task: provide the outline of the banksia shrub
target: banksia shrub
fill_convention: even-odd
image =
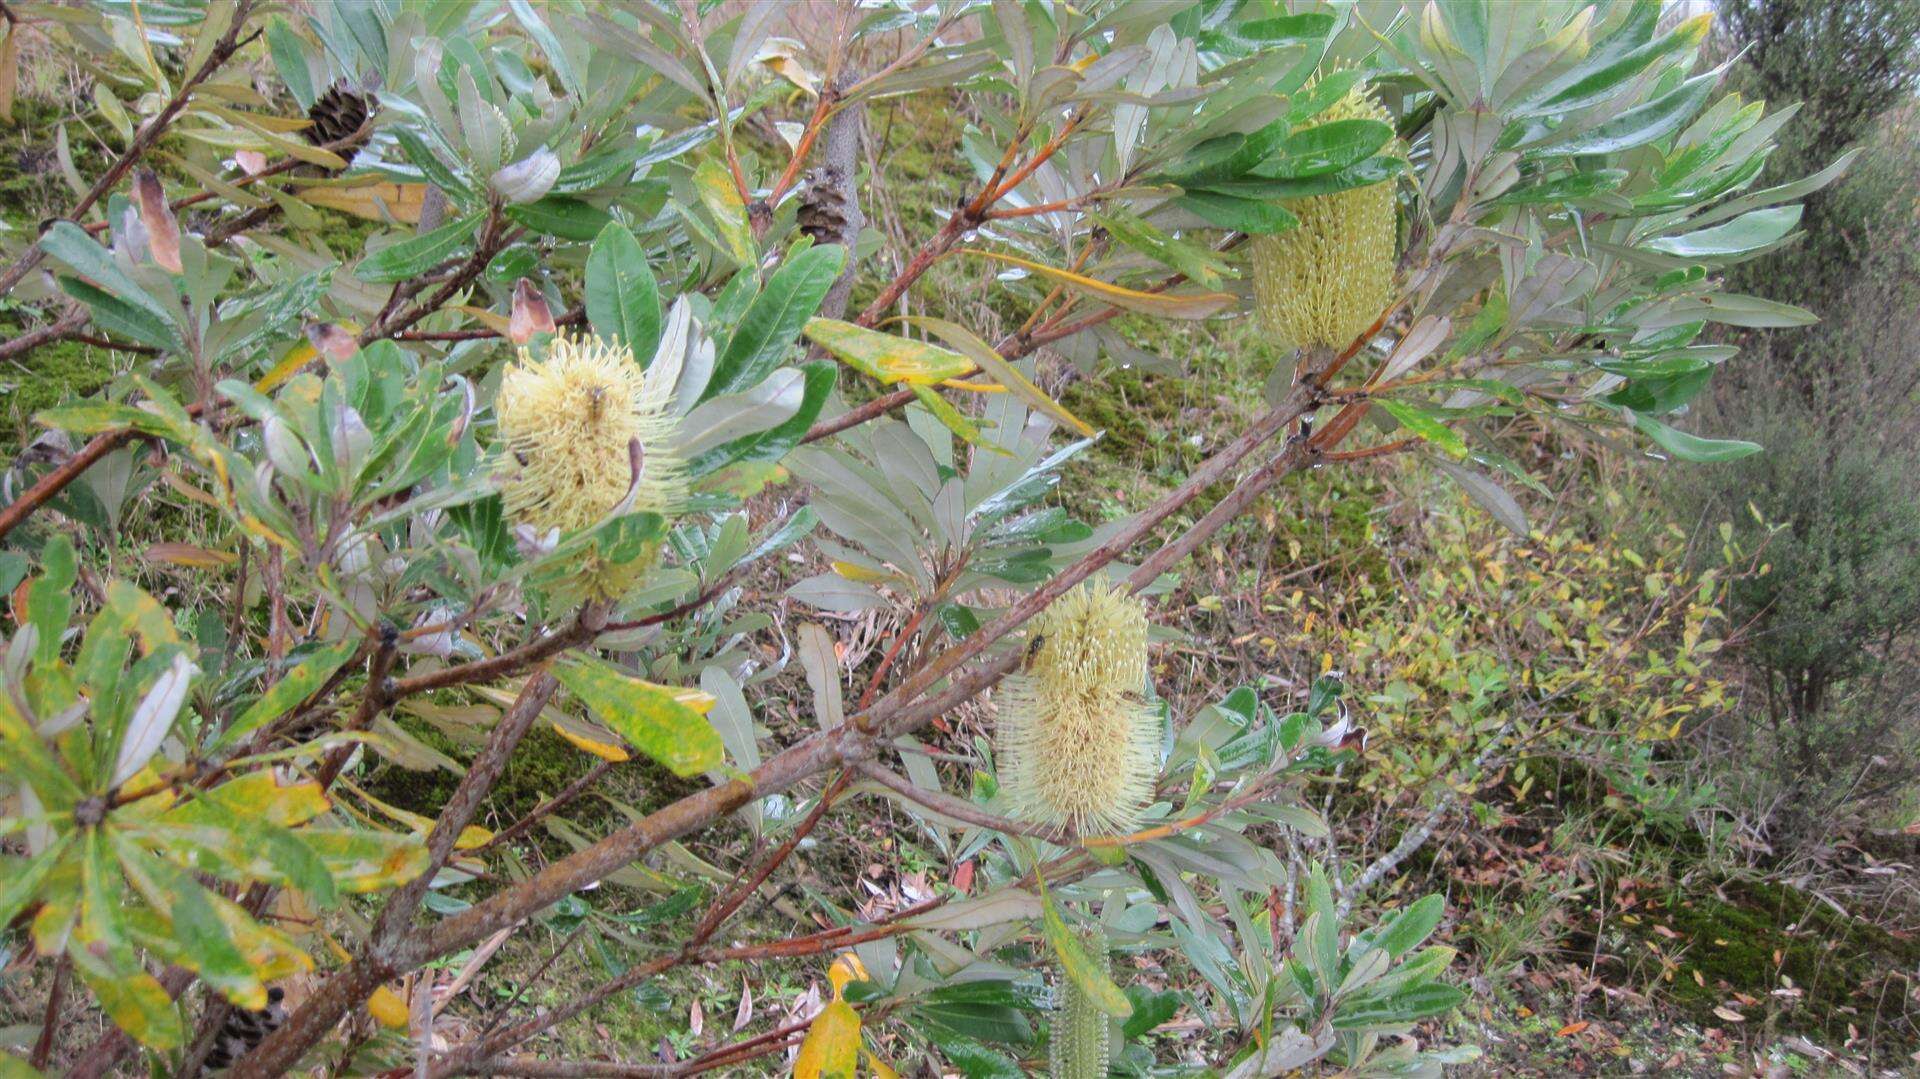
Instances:
[[[1372,325],[1390,301],[1395,253],[1395,200],[1392,180],[1281,203],[1300,220],[1298,227],[1277,234],[1254,237],[1251,252],[1256,311],[1266,328],[1290,346],[1343,348]],[[1391,123],[1391,118],[1361,83],[1311,122],[1317,125],[1344,120],[1367,119]]]
[[[495,407],[500,446],[505,450],[497,474],[507,515],[537,533],[570,532],[595,525],[619,506],[636,483],[628,512],[672,513],[685,502],[686,478],[675,447],[679,424],[670,407],[670,387],[650,382],[627,348],[591,335],[553,338],[541,360],[524,348],[503,376]],[[652,560],[643,558],[616,566],[596,559],[581,572],[585,592],[595,598],[614,599]],[[636,481],[631,447],[638,442],[640,475]]]
[[[1036,618],[1025,670],[1004,680],[999,692],[998,744],[1001,784],[1014,814],[1040,824],[1069,825],[1082,834],[1129,831],[1152,796],[1157,764],[1160,723],[1142,695],[1147,675],[1147,618],[1141,602],[1102,580],[1089,580],[1060,599]]]
[[[1049,1079],[1105,1079],[1109,1072],[1112,1050],[1112,1020],[1057,963],[1054,970],[1053,1015],[1049,1048]],[[1081,942],[1103,976],[1111,973],[1110,955],[1105,934],[1096,928]]]

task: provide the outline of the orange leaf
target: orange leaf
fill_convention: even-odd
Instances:
[[[1556,1037],[1570,1037],[1578,1034],[1589,1028],[1590,1022],[1582,1020],[1565,1025],[1556,1032]]]

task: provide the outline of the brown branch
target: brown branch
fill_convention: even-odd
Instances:
[[[42,345],[76,335],[88,321],[88,312],[84,307],[76,304],[70,308],[57,320],[8,340],[0,343],[0,359],[9,359],[27,352]]]
[[[1122,528],[1114,537],[1013,606],[1006,614],[921,669],[865,712],[830,730],[816,733],[767,760],[749,776],[691,794],[554,863],[507,891],[500,892],[382,953],[364,956],[336,974],[232,1072],[235,1079],[258,1079],[284,1071],[381,983],[520,921],[667,842],[702,828],[756,799],[784,791],[828,769],[867,760],[892,739],[995,683],[1018,659],[1011,653],[963,672],[962,668],[1079,582],[1108,565],[1205,490],[1229,476],[1256,449],[1319,402],[1316,377],[1308,377],[1224,449],[1198,467],[1181,486]],[[1136,588],[1153,579],[1170,559],[1168,550],[1191,551],[1226,523],[1227,514],[1209,514],[1178,540],[1146,563],[1131,578]],[[1276,464],[1259,473],[1266,483],[1307,458],[1306,448],[1292,445]],[[790,941],[757,948],[753,956],[734,950],[723,957],[790,955]],[[951,678],[948,690],[922,700],[937,682]],[[866,938],[857,933],[834,938],[841,945]]]
[[[843,770],[823,791],[815,806],[780,845],[724,897],[711,908],[690,936],[690,944],[695,947],[705,944],[757,890],[815,828],[848,785],[850,775]]]
[[[476,814],[506,768],[511,755],[558,688],[558,680],[544,670],[527,681],[514,702],[495,725],[485,745],[475,757],[458,786],[442,808],[427,838],[428,865],[425,871],[393,893],[381,911],[371,935],[373,953],[387,950],[412,927],[413,917],[432,880],[453,854],[459,837]],[[581,622],[603,621],[605,608],[595,603],[582,612]]]
[[[63,954],[55,968],[52,983],[49,990],[41,1030],[35,1042],[28,1060],[29,1067],[33,1069],[44,1069],[50,1057],[63,1008],[71,969],[71,959]]]
[[[905,777],[872,761],[864,761],[857,767],[861,774],[906,799],[943,816],[989,830],[1037,838],[1057,846],[1070,846],[1078,842],[1070,832],[1002,817],[988,812],[972,802],[938,791],[918,787]]]

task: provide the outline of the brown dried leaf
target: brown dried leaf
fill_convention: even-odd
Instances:
[[[180,231],[176,216],[169,205],[157,175],[150,169],[142,168],[136,174],[133,186],[136,206],[148,237],[149,250],[156,264],[172,273],[183,273],[180,252]]]

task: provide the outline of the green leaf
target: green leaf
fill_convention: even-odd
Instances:
[[[157,316],[144,306],[131,303],[79,279],[63,276],[58,279],[59,287],[69,295],[85,304],[93,320],[106,331],[164,351],[176,351],[182,347],[176,325],[171,321]]]
[[[11,859],[5,860],[5,883],[0,885],[0,925],[8,925],[37,895],[40,887],[65,855],[76,833],[68,832],[59,836],[37,855],[29,857],[24,863]]]
[[[627,344],[642,367],[649,365],[659,344],[663,314],[658,289],[644,251],[630,230],[617,222],[609,222],[598,235],[588,256],[585,273],[585,306],[588,319],[598,336]]]
[[[1027,1079],[1028,1075],[1015,1060],[972,1039],[933,1025],[925,1031],[953,1068],[967,1079]]]
[[[1123,1041],[1135,1040],[1172,1018],[1180,1008],[1182,1001],[1181,994],[1172,990],[1156,991],[1144,986],[1127,986],[1124,991],[1134,1009],[1123,1025],[1121,1033]]]
[[[1466,993],[1455,986],[1438,983],[1427,983],[1406,987],[1383,1001],[1377,999],[1357,1000],[1351,1005],[1340,1008],[1333,1017],[1332,1026],[1337,1030],[1356,1030],[1374,1026],[1394,1026],[1446,1013],[1466,999]]]
[[[1573,173],[1509,191],[1492,201],[1491,205],[1549,204],[1577,202],[1617,189],[1630,175],[1625,169],[1599,169]]]
[[[801,365],[804,381],[802,403],[792,416],[774,427],[736,439],[704,452],[688,464],[689,475],[698,478],[732,465],[743,463],[776,462],[796,447],[820,415],[837,379],[839,367],[829,361],[815,361]]]
[[[1545,147],[1540,152],[1569,156],[1616,153],[1652,142],[1676,131],[1696,113],[1714,89],[1724,68],[1711,71],[1686,81],[1672,91],[1586,131]]]
[[[1319,12],[1312,12],[1249,21],[1228,27],[1227,31],[1245,41],[1269,48],[1292,44],[1310,44],[1320,41],[1332,30],[1336,20],[1335,15]]]
[[[1387,951],[1390,957],[1397,960],[1425,942],[1437,927],[1444,909],[1444,899],[1438,895],[1428,895],[1397,914],[1374,938],[1374,943]]]
[[[175,325],[175,316],[161,301],[150,294],[130,276],[121,270],[110,251],[97,242],[80,226],[70,221],[55,221],[39,239],[39,246],[46,254],[88,280],[99,291],[104,291],[126,304],[137,307],[162,324]],[[178,347],[176,330],[174,347]]]
[[[764,290],[752,300],[717,360],[702,399],[749,389],[763,381],[779,364],[813,315],[845,265],[846,250],[838,245],[812,246],[787,259],[768,281]]]
[[[1293,133],[1283,144],[1284,161],[1274,174],[1289,177],[1317,176],[1342,169],[1369,158],[1393,137],[1392,125],[1368,119],[1349,119],[1322,124]]]
[[[367,283],[393,283],[419,276],[455,255],[465,247],[480,223],[481,215],[475,214],[457,220],[420,236],[398,242],[373,253],[360,261],[353,273],[357,278]]]
[[[1456,458],[1463,457],[1467,450],[1461,435],[1434,416],[1427,407],[1407,402],[1381,399],[1374,402],[1392,416],[1411,434],[1436,446]]]
[[[509,0],[508,7],[532,40],[538,45],[563,86],[572,97],[581,98],[586,96],[566,53],[555,35],[528,0]]]
[[[1798,306],[1766,300],[1755,296],[1725,293],[1709,293],[1693,298],[1692,302],[1706,309],[1703,317],[1710,321],[1749,328],[1778,328],[1810,325],[1819,321],[1819,317],[1812,312]]]
[[[1708,258],[1733,256],[1760,249],[1780,240],[1799,223],[1802,213],[1801,205],[1788,205],[1752,211],[1726,223],[1679,235],[1658,238],[1640,245],[1647,249],[1684,258]]]
[[[1216,226],[1255,235],[1279,233],[1298,226],[1298,218],[1289,211],[1268,201],[1208,190],[1190,190],[1175,203]]]
[[[312,77],[301,40],[284,19],[276,16],[268,26],[266,34],[269,49],[277,72],[302,110],[310,109],[317,97],[312,84]]]
[[[306,656],[239,716],[215,741],[215,748],[232,745],[263,725],[280,717],[317,689],[358,650],[359,639],[350,638],[322,648]]]
[[[1740,440],[1719,440],[1702,438],[1666,425],[1650,417],[1633,413],[1633,422],[1641,432],[1679,459],[1693,462],[1714,463],[1736,460],[1760,451],[1762,447],[1756,443]]]
[[[505,208],[506,216],[537,233],[580,242],[593,241],[613,219],[608,212],[582,200],[568,196],[550,194],[533,202],[512,204]]]
[[[73,587],[77,578],[76,560],[72,544],[64,534],[55,534],[42,551],[42,572],[29,587],[27,601],[28,619],[37,632],[35,663],[44,665],[58,658],[73,606]]]
[[[589,708],[596,718],[640,751],[682,777],[698,775],[721,767],[725,755],[720,737],[703,715],[677,700],[674,690],[634,678],[598,660],[583,659],[555,667],[554,676]]]
[[[1060,961],[1063,971],[1099,1010],[1123,1021],[1132,1014],[1133,1004],[1089,954],[1079,939],[1064,922],[1049,893],[1042,883],[1043,933]]]

